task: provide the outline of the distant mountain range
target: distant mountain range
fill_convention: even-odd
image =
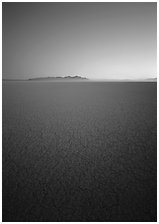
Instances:
[[[152,82],[157,82],[157,78],[149,78],[145,80]]]
[[[1,79],[4,81],[71,81],[69,82],[74,81],[82,81],[99,82],[157,82],[157,78],[138,79],[89,79],[85,77],[77,76],[63,76],[65,77],[59,76],[55,76],[57,77],[41,77],[26,79]]]
[[[64,81],[62,80],[69,81],[79,80],[77,81],[82,80],[89,80],[87,78],[79,76],[66,76],[64,77],[59,76],[55,77],[40,77],[27,79],[30,81],[34,81],[32,80],[39,81],[43,81],[47,80],[51,81],[49,80],[56,81]]]
[[[98,81],[99,82],[157,82],[157,78],[146,78],[144,79],[96,79],[90,80],[96,82]]]

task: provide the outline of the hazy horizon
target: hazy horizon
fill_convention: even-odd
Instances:
[[[148,77],[138,78],[139,77],[133,78],[102,78],[104,79],[100,78],[89,78],[85,76],[86,77],[82,76],[78,76],[82,78],[83,79],[74,79],[76,80],[71,79],[72,78],[74,77],[74,75],[69,77],[71,81],[123,81],[127,80],[131,81],[142,80],[140,81],[149,80],[156,80],[157,78],[157,76]],[[29,78],[3,78],[3,80],[20,80],[24,81],[43,79],[48,79],[48,80],[53,78],[57,78],[57,81],[62,81],[60,80],[65,81],[69,81],[68,77],[66,80],[65,78],[69,76],[65,75],[67,76],[59,76],[61,75],[57,76],[56,75],[54,76],[37,76],[35,77],[33,76]],[[59,80],[58,79],[59,77],[63,79]]]
[[[2,59],[2,67],[3,79],[26,79],[39,77],[76,75],[86,77],[91,80],[122,79],[144,79],[157,77],[157,3],[143,2],[119,3],[101,2],[103,3],[71,2],[32,3],[26,2],[20,3],[2,2],[3,9],[2,14],[2,35],[3,41],[2,48],[3,52]]]

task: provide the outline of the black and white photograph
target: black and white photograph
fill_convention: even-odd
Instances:
[[[2,222],[157,222],[157,2],[9,2],[3,1],[1,5],[2,9]]]

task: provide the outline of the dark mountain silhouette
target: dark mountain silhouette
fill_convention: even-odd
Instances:
[[[69,81],[78,80],[89,80],[87,78],[79,76],[67,76],[63,77],[59,76],[55,76],[57,77],[40,77],[27,79],[32,81],[33,80],[37,81],[36,80],[46,81],[44,80],[50,80],[57,81],[55,80],[62,81],[67,80],[67,81],[71,80]]]

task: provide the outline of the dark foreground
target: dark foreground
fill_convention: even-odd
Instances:
[[[3,203],[3,221],[42,221],[93,221],[157,221],[157,176],[157,112],[157,83],[56,83],[24,82],[3,82],[3,182],[2,197]]]

